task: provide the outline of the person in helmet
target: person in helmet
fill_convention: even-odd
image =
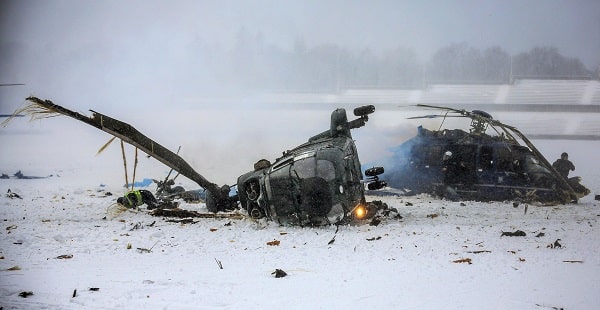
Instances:
[[[575,170],[575,166],[574,165],[568,158],[568,153],[564,152],[561,154],[561,158],[557,159],[552,165],[554,169],[555,169],[566,179],[568,179],[569,172]]]
[[[454,171],[454,166],[455,164],[453,160],[452,155],[453,155],[451,151],[446,151],[443,156],[442,161],[442,170],[444,178],[443,181],[446,184],[450,183],[451,176],[453,171]]]
[[[454,186],[457,180],[457,176],[458,164],[453,156],[452,152],[448,150],[444,154],[442,160],[443,183],[444,185],[444,196],[450,200],[457,201],[459,197]]]
[[[157,201],[153,194],[150,191],[141,189],[143,190],[136,190],[130,191],[123,196],[125,197],[119,197],[116,202],[128,208],[135,208],[140,206],[146,203],[147,209],[153,209],[157,207]]]

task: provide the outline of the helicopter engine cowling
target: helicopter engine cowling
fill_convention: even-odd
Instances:
[[[372,105],[365,105],[367,106],[363,106],[356,108],[355,108],[353,112],[355,116],[363,117],[364,116],[371,114],[375,112],[375,107]]]
[[[372,177],[380,175],[384,173],[384,167],[372,167],[374,168],[370,168],[366,170],[365,171],[365,175],[369,177]]]
[[[388,186],[387,182],[381,180],[377,180],[367,184],[367,188],[370,190],[378,190]]]

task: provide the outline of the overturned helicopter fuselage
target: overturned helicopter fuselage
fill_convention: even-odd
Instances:
[[[349,129],[362,127],[367,120],[366,115],[374,111],[373,105],[355,109],[355,114],[359,119],[348,123],[345,109],[337,109],[332,114],[330,129],[309,139],[309,141],[291,150],[286,151],[272,164],[263,160],[256,163],[255,170],[239,177],[237,182],[240,202],[251,216],[275,219],[282,224],[323,224],[336,223],[351,215],[355,208],[365,205],[363,177],[357,150]]]

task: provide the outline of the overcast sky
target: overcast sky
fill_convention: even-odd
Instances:
[[[528,51],[535,46],[555,46],[564,56],[580,58],[592,71],[600,64],[600,0],[481,0],[399,1],[313,0],[291,1],[272,0],[250,1],[58,1],[2,0],[0,4],[0,83],[26,83],[25,88],[0,88],[1,110],[5,111],[6,99],[13,94],[19,98],[24,94],[34,94],[72,101],[71,96],[99,102],[109,102],[150,92],[155,97],[170,98],[176,94],[194,95],[175,86],[183,81],[194,81],[196,85],[206,83],[224,84],[233,83],[220,77],[186,71],[187,59],[199,56],[188,53],[190,45],[198,43],[222,49],[231,48],[236,34],[243,28],[251,34],[261,34],[265,43],[291,50],[296,40],[301,37],[308,47],[326,43],[333,43],[345,48],[369,49],[379,52],[399,47],[414,49],[421,61],[426,61],[438,49],[453,43],[466,43],[481,50],[497,44],[512,54]],[[207,64],[212,60],[204,59]]]
[[[3,0],[2,5],[2,41],[54,42],[72,46],[84,44],[109,44],[114,41],[162,39],[166,36],[181,36],[196,35],[209,42],[221,42],[227,45],[241,26],[252,32],[261,32],[267,41],[290,49],[296,37],[303,37],[309,46],[324,43],[336,43],[343,46],[380,50],[399,46],[412,47],[427,54],[438,48],[453,42],[466,42],[479,48],[499,44],[510,52],[525,51],[536,45],[549,45],[558,47],[567,56],[580,57],[588,65],[600,65],[600,0],[498,0],[386,1],[324,0],[282,1],[278,0],[246,1],[10,1]]]

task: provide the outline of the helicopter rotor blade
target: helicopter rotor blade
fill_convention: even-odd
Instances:
[[[420,107],[436,109],[445,110],[454,112],[462,114],[466,113],[470,113],[469,112],[463,109],[458,109],[447,107],[439,106],[424,104],[418,104],[415,106]]]
[[[409,117],[405,119],[421,119],[425,118],[428,119],[439,118],[456,117],[464,117],[461,115],[444,115],[439,114],[435,115],[429,115],[419,116]]]

